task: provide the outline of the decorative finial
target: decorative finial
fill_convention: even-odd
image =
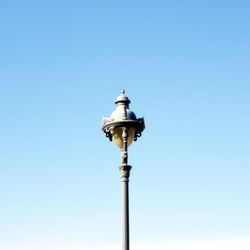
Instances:
[[[115,102],[115,104],[123,104],[127,105],[131,102],[130,101],[126,95],[125,96],[125,91],[126,90],[122,89],[120,96],[118,96]]]

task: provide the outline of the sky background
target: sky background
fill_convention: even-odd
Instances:
[[[250,1],[144,1],[50,1],[24,1],[0,0],[0,7],[0,249],[9,250],[108,250],[119,249],[121,236],[120,219],[121,214],[119,165],[120,161],[120,150],[105,137],[101,129],[102,116],[109,116],[115,108],[114,101],[123,87],[131,101],[131,109],[140,117],[145,116],[146,129],[141,138],[129,148],[129,162],[132,166],[130,187],[131,250],[138,250],[197,250],[240,250],[250,249],[250,117],[249,113],[250,107]]]

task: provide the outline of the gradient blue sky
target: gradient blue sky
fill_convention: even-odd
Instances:
[[[86,247],[97,243],[103,246],[120,245],[120,179],[117,167],[121,161],[118,148],[107,140],[101,130],[101,116],[109,116],[114,109],[114,101],[124,87],[132,103],[130,108],[139,116],[145,116],[146,129],[142,137],[129,148],[129,161],[133,168],[131,174],[131,241],[138,244],[174,241],[210,239],[230,239],[234,237],[249,238],[250,234],[250,168],[250,75],[250,1],[61,1],[0,1],[0,223],[0,248],[9,250],[26,243],[34,250],[39,249],[39,244],[56,248],[59,244],[70,245],[66,250],[74,250],[72,243],[80,245],[80,249],[90,250]]]

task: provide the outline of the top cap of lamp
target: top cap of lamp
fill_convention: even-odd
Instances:
[[[129,99],[125,94],[125,90],[124,89],[121,91],[121,95],[117,97],[117,98],[115,102],[116,105],[123,104],[128,105],[130,104],[130,100]]]
[[[115,110],[111,115],[111,118],[115,119],[112,121],[118,121],[131,120],[135,120],[137,119],[136,116],[133,111],[129,109],[129,105],[130,101],[126,95],[125,97],[125,90],[122,90],[121,95],[117,97],[115,103],[117,106]]]

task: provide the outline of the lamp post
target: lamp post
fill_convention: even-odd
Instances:
[[[144,118],[138,118],[137,120],[135,113],[129,109],[130,100],[125,95],[125,91],[123,90],[120,96],[116,99],[115,103],[117,107],[115,111],[111,115],[111,117],[104,117],[103,122],[102,129],[111,142],[113,140],[117,146],[121,149],[121,164],[119,167],[121,177],[122,187],[122,250],[129,250],[129,187],[128,185],[131,167],[128,163],[128,154],[127,149],[132,143],[132,142],[137,140],[137,138],[141,136],[141,134],[145,127],[144,122]]]

